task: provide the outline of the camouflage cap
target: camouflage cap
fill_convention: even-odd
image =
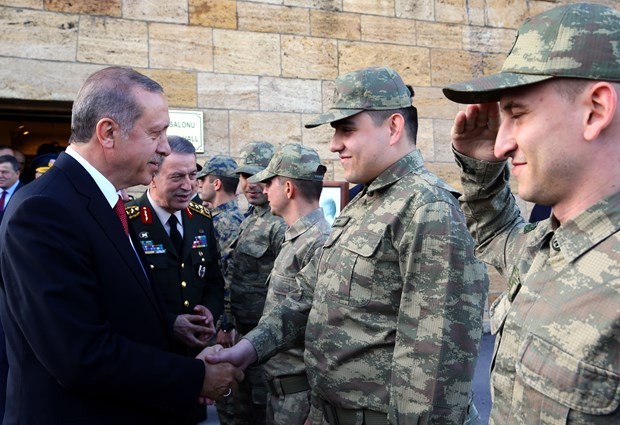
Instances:
[[[272,144],[265,142],[250,142],[243,147],[241,151],[241,156],[240,165],[234,171],[235,175],[240,173],[253,175],[263,170],[269,163],[274,153],[275,149]]]
[[[517,38],[505,61],[500,73],[450,85],[443,89],[445,96],[449,99],[459,103],[483,103],[499,101],[504,90],[536,83],[556,77],[578,78],[595,80],[620,81],[620,12],[602,5],[581,3],[560,6],[530,18],[519,29]]]
[[[276,151],[273,157],[266,168],[248,179],[249,183],[255,183],[264,181],[276,176],[283,176],[301,180],[322,181],[327,168],[322,165],[318,154],[314,149],[298,144],[286,144]]]
[[[197,178],[202,178],[208,175],[213,175],[223,177],[229,177],[231,176],[236,177],[233,172],[237,169],[237,164],[235,160],[231,157],[226,155],[216,155],[211,158],[206,162],[201,170],[197,173]]]
[[[343,119],[349,117],[366,110],[385,110],[398,109],[412,106],[412,95],[399,75],[393,69],[386,67],[371,67],[340,75],[335,81],[336,86],[333,97],[333,104],[329,111],[318,116],[305,125],[306,128],[311,128]]]

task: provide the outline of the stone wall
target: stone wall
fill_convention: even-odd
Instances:
[[[460,107],[443,97],[441,89],[446,84],[498,71],[516,35],[516,29],[527,16],[567,2],[556,0],[136,0],[0,0],[0,98],[71,101],[87,75],[107,65],[128,65],[146,74],[163,84],[172,108],[192,109],[204,111],[205,157],[219,153],[237,155],[241,146],[252,140],[265,140],[276,144],[298,142],[317,148],[327,166],[329,179],[342,180],[341,168],[328,148],[331,131],[329,125],[307,131],[302,123],[329,106],[334,78],[339,74],[370,65],[388,65],[396,69],[415,90],[414,101],[419,110],[420,122],[418,145],[430,168],[459,188],[459,183],[449,144],[449,132],[453,117]],[[599,1],[619,8],[617,0]]]

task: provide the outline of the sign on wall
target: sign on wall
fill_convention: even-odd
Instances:
[[[177,110],[169,109],[170,123],[167,133],[169,135],[175,135],[183,137],[191,141],[195,148],[197,153],[204,153],[203,120],[203,111]]]

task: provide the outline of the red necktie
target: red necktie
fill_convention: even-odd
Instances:
[[[124,201],[120,197],[114,207],[114,210],[118,217],[120,221],[127,236],[129,235],[128,219],[125,210]]]
[[[5,201],[7,193],[7,191],[3,189],[2,194],[0,197],[0,211],[4,211],[5,207]]]

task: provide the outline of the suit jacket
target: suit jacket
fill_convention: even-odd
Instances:
[[[200,361],[171,353],[172,337],[162,306],[123,230],[119,220],[92,178],[77,161],[63,153],[48,172],[16,193],[0,226],[0,260],[2,275],[0,282],[0,298],[10,368],[7,392],[7,406],[4,425],[57,424],[173,424],[196,402],[204,377],[204,365]]]
[[[224,301],[224,282],[219,265],[219,256],[213,224],[209,210],[201,205],[191,202],[189,207],[182,211],[183,219],[183,249],[181,253],[177,252],[169,236],[150,203],[145,192],[140,198],[127,204],[126,208],[131,225],[138,237],[150,268],[168,311],[174,320],[178,314],[194,314],[193,307],[198,304],[207,306],[216,320],[223,311]]]
[[[20,180],[18,184],[16,187],[15,192],[14,190],[13,195],[9,200],[9,204],[17,191],[21,188],[25,186],[26,185],[22,182]],[[6,212],[6,207],[8,207],[8,202],[7,205],[4,210],[0,211],[0,222],[2,222],[4,214],[5,210]]]

